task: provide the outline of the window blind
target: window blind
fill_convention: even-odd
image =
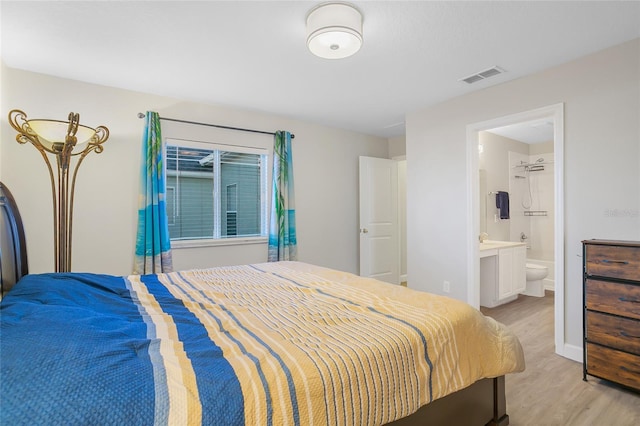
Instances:
[[[264,186],[262,169],[265,155],[227,150],[197,148],[186,146],[168,145],[167,150],[167,213],[169,217],[169,230],[171,239],[210,239],[244,237],[266,235],[262,218],[265,211],[264,200]]]

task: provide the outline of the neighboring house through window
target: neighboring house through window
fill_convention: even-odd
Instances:
[[[267,151],[263,149],[210,144],[201,142],[168,139],[166,144],[167,172],[167,211],[169,222],[169,232],[172,241],[197,240],[222,240],[257,237],[267,237]]]

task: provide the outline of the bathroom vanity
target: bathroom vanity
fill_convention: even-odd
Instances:
[[[516,299],[518,294],[526,290],[526,244],[518,242],[496,241],[486,240],[480,244],[480,305],[489,308],[498,306]]]

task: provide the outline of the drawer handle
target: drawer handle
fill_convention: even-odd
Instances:
[[[619,296],[619,301],[624,302],[636,303],[640,303],[640,301],[639,299],[627,298],[623,296],[621,296],[620,298]]]
[[[619,264],[626,265],[630,263],[627,261],[621,261],[613,260],[603,259],[602,262],[604,263]]]
[[[629,334],[628,333],[624,331],[620,331],[620,335],[624,337],[631,338],[640,338],[640,336]]]

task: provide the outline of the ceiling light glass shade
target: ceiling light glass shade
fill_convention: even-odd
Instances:
[[[52,151],[54,143],[64,143],[66,139],[69,126],[69,122],[63,121],[44,119],[32,119],[26,121],[41,144]],[[82,125],[78,125],[75,136],[77,140],[75,146],[79,147],[90,141],[96,133],[95,129]]]
[[[307,46],[314,55],[328,59],[338,59],[345,58],[354,54],[361,48],[363,42],[362,31],[362,14],[354,7],[345,3],[329,3],[320,5],[312,10],[307,17]]]

